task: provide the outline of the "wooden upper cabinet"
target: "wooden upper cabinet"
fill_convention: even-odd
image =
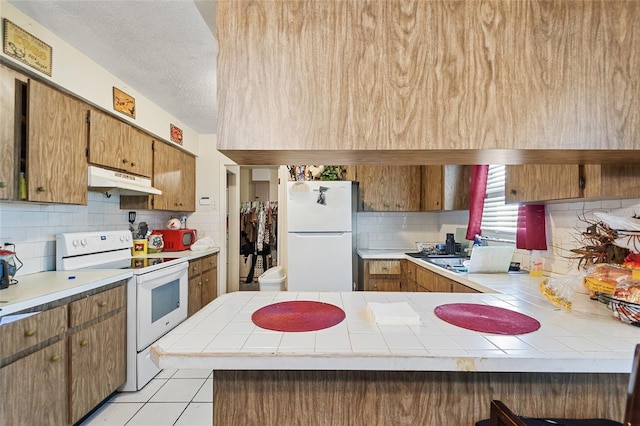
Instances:
[[[195,157],[179,149],[173,147],[165,143],[157,142],[154,145],[154,186],[162,191],[162,195],[154,196],[154,209],[162,210],[185,211],[195,211]]]
[[[6,199],[10,200],[16,198],[18,189],[17,184],[17,179],[19,171],[15,166],[19,164],[19,159],[16,153],[16,128],[19,132],[22,125],[20,118],[20,111],[16,111],[16,107],[21,102],[17,102],[16,95],[21,92],[17,90],[17,82],[27,84],[27,77],[1,64],[0,65],[0,124],[0,167],[0,199]]]
[[[88,107],[80,101],[36,81],[31,79],[28,86],[28,104],[27,121],[28,125],[27,154],[27,199],[31,201],[76,204],[87,204],[87,170],[86,147],[87,133],[86,114]]]
[[[603,164],[601,165],[586,165],[581,167],[585,182],[583,194],[584,198],[640,198],[640,164],[625,164],[621,165],[609,164]]]
[[[516,166],[506,166],[505,185],[505,202],[509,203],[520,202],[530,202],[577,198],[581,195],[580,184],[580,175],[579,166],[575,165],[520,165]]]
[[[133,127],[129,127],[128,137],[130,146],[131,158],[128,170],[130,173],[137,174],[142,176],[151,177],[153,173],[153,148],[154,139],[148,134]]]
[[[138,130],[132,126],[105,113],[94,109],[90,111],[89,144],[89,163],[107,167],[146,177],[152,177],[153,154],[152,149],[153,139],[150,135]]]
[[[640,2],[633,0],[609,0],[551,2],[540,0],[483,2],[413,1],[348,2],[336,0],[309,2],[249,2],[221,0],[217,1],[218,79],[218,149],[235,159],[247,159],[249,165],[256,151],[272,151],[257,159],[272,164],[297,164],[293,160],[313,149],[318,165],[325,158],[347,158],[336,151],[361,151],[360,157],[393,164],[399,157],[386,155],[385,151],[405,151],[424,158],[443,158],[453,150],[469,150],[482,158],[482,150],[551,150],[575,159],[583,149],[637,150],[640,137],[640,71],[637,65],[640,48]],[[560,158],[551,152],[539,162],[548,164]],[[291,157],[283,163],[274,151],[288,151]],[[531,163],[531,157],[519,157],[520,161]]]
[[[196,205],[195,198],[196,162],[194,156],[170,145],[156,140],[153,145],[153,186],[162,191],[162,195],[144,196],[120,196],[120,209],[148,209],[187,212],[195,211]]]
[[[437,165],[422,167],[422,211],[428,211],[451,210],[467,210],[469,203],[470,184],[471,166],[465,166],[447,165],[443,166]]]
[[[564,200],[580,198],[591,199],[636,198],[640,196],[640,165],[632,164],[625,165],[605,164],[595,164],[591,165],[519,165],[506,167],[505,196],[507,203]]]
[[[370,166],[357,166],[357,179],[359,183],[359,211],[389,211],[412,212],[420,211],[421,171],[421,166]]]

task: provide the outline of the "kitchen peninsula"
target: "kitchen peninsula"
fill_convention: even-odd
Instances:
[[[214,369],[213,424],[389,424],[472,425],[489,414],[489,401],[494,398],[518,405],[523,415],[534,415],[543,401],[546,415],[562,417],[603,417],[621,419],[633,352],[639,336],[637,328],[619,322],[605,306],[580,294],[571,312],[558,310],[540,296],[537,287],[540,280],[524,274],[459,275],[456,279],[495,292],[482,294],[348,292],[344,293],[290,292],[240,292],[223,295],[158,341],[152,348],[152,359],[162,368]],[[506,308],[534,317],[542,325],[536,332],[514,336],[481,333],[456,327],[440,320],[433,312],[436,306],[454,302],[477,303]],[[298,333],[270,331],[255,326],[251,320],[252,313],[264,306],[289,300],[315,300],[335,305],[345,310],[346,318],[336,326],[319,331]],[[367,316],[367,302],[407,302],[420,316],[420,325],[384,326],[376,324]]]

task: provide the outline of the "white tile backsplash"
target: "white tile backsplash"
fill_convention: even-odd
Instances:
[[[468,211],[455,211],[451,212],[405,213],[386,212],[380,213],[357,213],[357,248],[370,249],[410,249],[415,251],[415,242],[444,242],[446,233],[455,233],[456,229],[468,227]],[[605,200],[601,201],[550,203],[546,205],[547,250],[541,252],[544,262],[544,271],[554,274],[577,273],[577,262],[567,259],[573,254],[569,250],[583,246],[579,239],[580,233],[585,231],[587,225],[579,219],[595,220],[594,212],[640,205],[640,199],[625,199],[621,200]],[[516,250],[513,260],[521,263],[522,269],[528,269],[530,254],[527,250]]]
[[[0,202],[0,244],[7,242],[15,243],[15,250],[23,266],[16,276],[45,271],[55,270],[55,236],[60,233],[129,229],[128,210],[120,210],[120,197],[115,194],[108,197],[103,193],[89,191],[87,206],[55,204],[45,204],[25,202]],[[219,213],[208,211],[204,213],[196,212],[188,215],[188,227],[197,229],[199,237],[209,235],[217,242],[218,232]],[[179,216],[179,213],[137,210],[136,225],[144,221],[153,229],[164,228],[167,220],[172,216]]]

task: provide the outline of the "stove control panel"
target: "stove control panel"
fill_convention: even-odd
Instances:
[[[64,233],[56,235],[56,261],[58,270],[64,258],[79,258],[75,261],[78,263],[82,256],[88,256],[112,252],[123,251],[127,251],[130,257],[130,250],[133,245],[133,240],[131,232],[126,229],[121,231],[84,232],[78,233]]]

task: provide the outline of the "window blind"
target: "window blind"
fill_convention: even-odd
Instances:
[[[518,204],[505,204],[505,178],[506,174],[504,165],[490,165],[489,167],[484,207],[482,217],[481,228],[484,236],[490,235],[515,238],[517,228],[518,208]]]

